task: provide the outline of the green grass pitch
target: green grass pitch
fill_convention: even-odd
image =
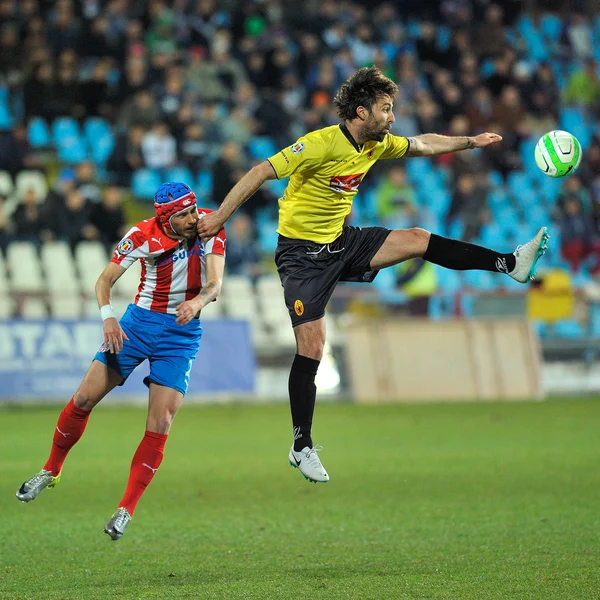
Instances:
[[[318,404],[314,439],[325,447],[321,455],[332,479],[328,484],[311,485],[287,464],[291,430],[287,405],[183,406],[175,422],[161,469],[146,493],[123,539],[113,543],[101,531],[124,490],[130,460],[144,430],[145,413],[142,409],[98,406],[81,441],[73,450],[65,466],[61,483],[29,504],[20,504],[13,495],[20,483],[39,469],[45,460],[59,407],[1,409],[0,599],[237,598],[310,600],[315,599],[585,599],[600,598],[600,402],[597,398],[548,402],[363,406]]]

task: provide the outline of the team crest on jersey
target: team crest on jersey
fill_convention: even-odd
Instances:
[[[297,142],[291,146],[290,147],[291,152],[295,154],[297,154],[301,153],[304,149],[305,148],[304,143],[300,142]]]
[[[117,252],[121,255],[126,255],[130,253],[134,248],[134,244],[132,240],[130,238],[126,238],[121,241],[117,247]]]
[[[338,193],[347,192],[353,192],[358,190],[358,187],[365,173],[359,173],[359,174],[340,176],[335,176],[330,179],[329,188]]]
[[[302,316],[304,312],[304,306],[302,301],[298,299],[294,302],[294,309],[296,313],[298,316]]]

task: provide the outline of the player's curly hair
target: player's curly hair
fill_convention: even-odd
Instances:
[[[356,118],[358,106],[364,106],[369,112],[380,96],[387,95],[394,99],[398,91],[398,86],[390,79],[384,75],[377,66],[361,68],[342,84],[333,101],[337,109],[339,117],[343,120],[350,120]]]

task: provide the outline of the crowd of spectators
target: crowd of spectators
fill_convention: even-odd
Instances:
[[[10,126],[0,133],[0,168],[15,174],[24,169],[49,167],[28,142],[27,126],[37,116],[49,124],[59,117],[72,117],[80,123],[98,117],[109,123],[115,141],[104,163],[60,164],[47,199],[28,191],[8,213],[0,200],[0,235],[4,242],[15,237],[30,239],[98,239],[112,245],[127,225],[120,198],[128,192],[133,172],[145,167],[164,175],[171,166],[186,166],[192,173],[209,172],[213,183],[207,202],[218,204],[233,184],[259,157],[248,150],[253,138],[268,138],[277,148],[291,143],[304,132],[339,122],[331,101],[339,85],[358,67],[375,63],[399,84],[394,132],[405,136],[430,131],[454,136],[491,130],[503,135],[503,142],[484,153],[463,153],[440,157],[435,164],[444,174],[452,199],[440,224],[447,232],[458,220],[465,238],[475,240],[492,217],[487,199],[493,185],[503,185],[512,172],[522,169],[521,144],[561,125],[563,107],[575,107],[585,123],[594,124],[600,115],[600,81],[594,43],[599,34],[596,2],[455,0],[399,2],[326,0],[298,2],[294,0],[83,0],[0,0],[0,87],[11,114]],[[576,271],[591,257],[593,272],[598,271],[600,210],[600,142],[592,127],[579,173],[566,182],[551,212],[561,233],[564,260]],[[360,188],[374,197],[371,219],[384,224],[418,224],[426,208],[402,163],[379,165]],[[232,228],[231,269],[256,274],[262,252],[257,243],[257,223],[276,214],[276,194],[265,189],[245,206],[246,214]],[[555,25],[555,34],[540,38],[544,54],[531,45],[528,33],[539,31],[542,18]]]

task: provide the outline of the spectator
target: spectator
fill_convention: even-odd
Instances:
[[[141,146],[145,131],[141,126],[133,125],[127,129],[126,133],[118,134],[115,145],[108,159],[106,167],[109,173],[113,176],[116,183],[122,186],[129,186],[131,180],[131,176],[134,171],[144,166],[144,161],[142,153]]]
[[[219,204],[225,197],[228,192],[243,175],[246,169],[240,147],[235,142],[228,142],[223,145],[221,155],[214,164],[212,169],[213,175],[213,202]]]
[[[393,165],[385,175],[381,177],[374,192],[378,220],[379,219],[389,227],[394,227],[399,223],[403,223],[407,226],[412,226],[418,211],[415,192],[411,185],[407,182],[404,167],[399,165]]]
[[[26,192],[21,201],[16,206],[10,218],[14,226],[14,236],[17,240],[26,241],[39,242],[40,238],[49,240],[50,236],[47,231],[47,224],[43,214],[39,198],[34,188],[30,188]]]
[[[171,134],[169,129],[165,123],[158,121],[150,131],[145,134],[142,140],[141,147],[142,154],[145,164],[148,168],[162,170],[175,165],[177,161],[177,147],[175,138]]]
[[[101,199],[101,190],[97,182],[97,176],[96,167],[93,162],[88,160],[80,163],[75,167],[76,175],[75,185],[79,190],[82,196],[87,200],[93,204],[99,203]]]
[[[559,221],[561,241],[561,254],[574,272],[578,272],[583,262],[590,257],[594,260],[590,268],[590,273],[597,275],[600,271],[600,240],[598,239],[591,214],[584,210],[578,197],[574,195],[564,197],[564,212]]]
[[[182,162],[194,172],[201,170],[205,165],[207,156],[208,146],[204,138],[204,132],[202,126],[198,123],[192,122],[186,126],[183,139],[180,145],[180,155]]]
[[[90,217],[90,223],[96,230],[92,235],[106,246],[110,253],[117,242],[122,239],[127,232],[128,228],[124,211],[122,204],[122,194],[121,189],[117,186],[111,185],[103,189],[101,202],[93,207]]]
[[[564,101],[568,104],[580,105],[586,108],[597,109],[600,99],[600,78],[598,77],[596,61],[592,58],[585,61],[584,68],[576,71],[569,80],[564,93]]]
[[[124,130],[137,124],[145,129],[150,129],[159,119],[160,113],[155,101],[149,89],[142,88],[136,92],[132,98],[125,102],[121,110],[119,118],[119,123]]]
[[[54,218],[53,228],[54,236],[58,239],[65,240],[74,248],[79,241],[86,240],[93,240],[96,236],[96,231],[90,220],[93,205],[85,199],[77,188],[73,188],[67,192],[64,204],[59,207]]]
[[[489,217],[487,208],[486,191],[482,185],[477,183],[475,176],[471,174],[463,174],[458,179],[455,190],[452,196],[452,202],[446,218],[446,224],[449,225],[457,219],[464,225],[464,231],[462,236],[466,241],[470,241],[478,236],[481,228],[487,221]]]
[[[232,220],[227,232],[227,244],[226,267],[227,273],[231,275],[245,275],[254,278],[259,277],[263,272],[260,248],[254,236],[251,218],[245,213],[239,212]]]

